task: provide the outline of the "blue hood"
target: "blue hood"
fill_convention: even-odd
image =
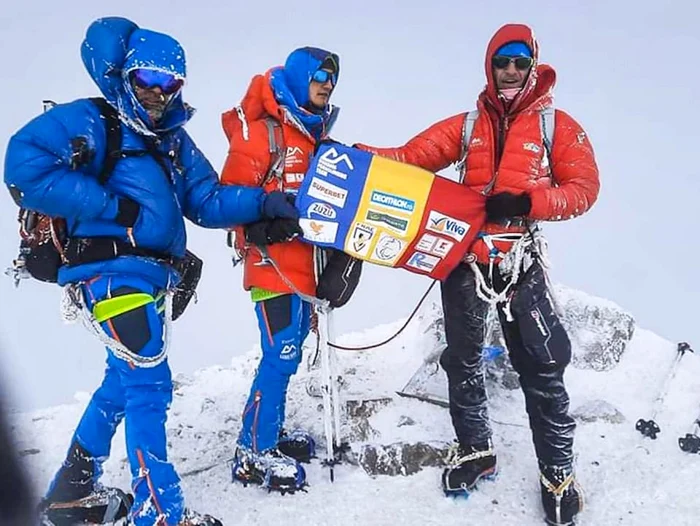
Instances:
[[[272,71],[270,84],[277,102],[291,113],[311,136],[318,140],[329,134],[338,114],[339,108],[329,104],[322,113],[313,113],[303,107],[309,102],[308,96],[309,86],[313,75],[322,65],[326,59],[332,59],[336,65],[336,78],[339,78],[340,68],[338,56],[328,51],[317,48],[305,47],[293,51],[288,57],[284,67]]]
[[[146,135],[151,135],[167,132],[182,126],[191,118],[194,110],[185,104],[182,98],[182,91],[172,98],[162,119],[157,123],[153,123],[142,106],[137,100],[128,80],[129,71],[139,68],[148,68],[167,72],[186,79],[186,62],[184,50],[177,41],[168,35],[141,28],[126,18],[110,17],[96,20],[89,27],[81,48],[81,57],[86,68],[106,99],[119,110],[123,121],[137,132]]]

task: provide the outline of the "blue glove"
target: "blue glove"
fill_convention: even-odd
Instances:
[[[267,194],[263,203],[262,212],[263,216],[270,219],[279,218],[297,219],[299,217],[299,213],[294,204],[296,198],[293,194],[289,194],[279,191],[274,191]]]

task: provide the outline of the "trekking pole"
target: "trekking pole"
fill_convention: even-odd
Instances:
[[[678,441],[680,449],[685,452],[692,453],[700,453],[700,414],[696,419],[693,424],[693,429],[691,433],[687,433],[684,437],[679,437]]]
[[[337,385],[334,378],[332,368],[331,350],[328,344],[329,340],[329,322],[330,308],[321,307],[319,311],[319,328],[318,326],[321,364],[321,389],[323,401],[324,416],[323,421],[326,440],[326,457],[322,463],[330,469],[330,481],[334,482],[334,467],[338,462],[335,452],[336,444],[339,440],[338,433],[339,429],[336,425],[338,401]]]
[[[687,351],[694,352],[687,342],[680,342],[677,346],[677,352],[670,369],[666,376],[662,388],[654,401],[653,410],[650,420],[639,419],[636,423],[635,427],[642,435],[655,440],[660,432],[660,428],[655,420],[663,405],[666,396],[679,365],[683,357]]]

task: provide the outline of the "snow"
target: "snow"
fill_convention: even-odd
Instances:
[[[227,459],[232,457],[241,415],[260,352],[259,347],[234,359],[228,367],[209,367],[190,376],[176,375],[176,392],[168,423],[171,458],[181,475],[189,507],[220,517],[226,526],[283,524],[338,525],[378,525],[395,524],[496,526],[542,524],[537,469],[521,392],[489,386],[494,441],[499,457],[499,474],[495,482],[485,482],[467,499],[446,499],[440,490],[440,468],[426,468],[413,476],[369,476],[359,467],[344,463],[336,468],[334,484],[329,481],[328,471],[315,460],[307,468],[309,491],[287,496],[232,483]],[[626,419],[621,423],[579,421],[575,442],[577,475],[586,495],[586,509],[580,516],[579,525],[690,525],[700,523],[700,501],[697,497],[697,475],[700,469],[700,455],[687,454],[678,449],[677,438],[692,430],[692,423],[700,410],[700,357],[689,353],[683,359],[656,420],[662,429],[657,441],[644,438],[634,429],[638,418],[651,418],[652,406],[676,353],[676,345],[638,327],[618,366],[606,372],[569,368],[566,377],[572,408],[616,408]],[[392,398],[392,402],[368,419],[377,434],[372,440],[383,445],[401,441],[451,442],[453,434],[447,409],[396,395],[428,354],[420,323],[412,323],[401,335],[383,348],[364,352],[339,351],[339,361],[345,380],[341,391],[345,399]],[[15,415],[20,448],[27,451],[25,458],[40,491],[44,490],[61,460],[89,394],[79,392],[73,404]],[[299,426],[310,430],[319,440],[319,452],[324,451],[321,400],[307,395],[306,385],[316,377],[303,363],[289,390],[287,428]],[[103,482],[127,488],[130,482],[122,431],[117,433]],[[337,343],[357,346],[377,342],[393,334],[405,320],[342,336]],[[606,301],[580,294],[581,301]],[[310,338],[305,356],[309,357],[313,343]]]

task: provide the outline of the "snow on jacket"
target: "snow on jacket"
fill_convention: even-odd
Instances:
[[[186,233],[183,215],[200,226],[219,228],[260,220],[263,196],[262,190],[220,185],[215,171],[183,128],[194,112],[183,101],[181,92],[174,97],[158,127],[150,123],[148,116],[135,98],[126,76],[131,69],[142,67],[164,70],[184,78],[186,74],[184,50],[169,36],[140,28],[124,18],[103,18],[90,25],[82,47],[82,58],[86,68],[108,102],[117,109],[121,120],[122,151],[137,151],[143,154],[120,159],[106,184],[101,186],[97,180],[106,152],[106,127],[96,106],[86,98],[59,105],[32,120],[12,137],[7,148],[4,177],[7,185],[21,191],[21,206],[50,215],[66,218],[71,235],[77,237],[109,237],[129,241],[126,228],[115,223],[119,195],[128,197],[140,205],[140,213],[132,233],[137,247],[154,250],[177,258],[185,255]],[[123,256],[115,259],[71,267],[63,266],[59,273],[59,284],[85,280],[97,275],[114,274],[135,274],[163,287],[180,279],[170,266],[145,257]],[[83,137],[94,154],[90,163],[71,169],[71,139]],[[153,140],[160,159],[168,169],[167,175],[145,145],[148,139]]]
[[[322,114],[311,113],[303,108],[307,100],[311,76],[316,72],[329,52],[313,48],[303,48],[292,53],[284,66],[270,69],[263,75],[255,75],[239,106],[223,114],[222,119],[223,128],[230,143],[229,152],[221,176],[223,183],[258,187],[263,186],[266,192],[276,190],[297,193],[308,167],[317,141],[326,137],[336,120],[339,108],[329,105]],[[261,253],[254,247],[245,245],[240,229],[236,237],[238,249],[244,253],[244,289],[255,287],[278,293],[293,292],[284,280],[289,280],[297,290],[307,295],[315,295],[316,280],[314,275],[313,246],[297,240],[267,246],[268,253],[278,266],[285,279],[269,264],[261,265]],[[265,118],[271,118],[279,123],[282,137],[277,139],[278,146],[285,149],[283,171],[280,178],[265,179],[271,165],[277,158],[270,153],[270,138]]]
[[[464,184],[484,194],[493,194],[501,192],[528,193],[532,201],[532,208],[527,218],[531,220],[557,221],[573,218],[586,212],[596,201],[599,190],[599,176],[592,146],[584,130],[572,117],[562,110],[556,109],[551,160],[551,173],[541,129],[540,110],[552,105],[556,76],[553,67],[538,63],[538,45],[530,28],[524,25],[508,24],[498,30],[489,43],[485,59],[487,85],[476,102],[479,113],[469,144]],[[359,147],[377,154],[437,172],[459,161],[462,156],[463,129],[466,113],[462,113],[433,124],[399,148],[376,148],[360,144]],[[521,91],[508,108],[499,97],[492,73],[491,59],[501,46],[514,41],[526,42],[533,51],[534,65]],[[482,230],[489,234],[524,231],[523,226],[507,226],[503,223],[487,223]],[[481,263],[488,263],[488,248],[478,239],[470,249]],[[509,243],[495,242],[501,251],[507,251],[510,247]]]

